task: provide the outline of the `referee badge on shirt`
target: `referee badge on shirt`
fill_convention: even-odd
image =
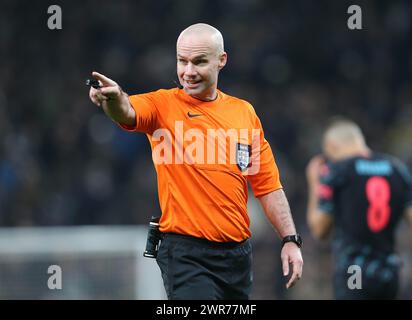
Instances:
[[[251,167],[251,145],[239,143],[237,143],[236,150],[236,161],[237,165],[242,172],[246,170],[247,168]]]

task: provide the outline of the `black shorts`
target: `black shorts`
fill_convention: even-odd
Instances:
[[[160,268],[164,284],[168,298],[172,300],[179,299],[191,300],[249,299],[252,285],[252,249],[250,240],[246,240],[240,243],[233,242],[227,243],[212,242],[207,240],[188,236],[168,233],[164,235],[156,260]]]
[[[335,299],[344,300],[377,300],[382,299],[387,300],[391,300],[396,298],[399,285],[399,262],[389,256],[388,257],[372,259],[370,258],[366,258],[359,260],[350,258],[343,261],[338,261],[334,277],[334,289]],[[361,268],[361,288],[357,289],[357,288],[350,289],[348,285],[348,280],[351,275],[347,272],[349,265],[359,265]],[[357,262],[362,260],[362,263]]]

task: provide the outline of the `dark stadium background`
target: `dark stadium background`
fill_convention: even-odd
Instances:
[[[320,150],[319,140],[322,127],[329,117],[339,114],[350,117],[361,125],[371,147],[376,150],[394,154],[412,167],[412,2],[408,1],[266,1],[252,0],[150,1],[18,1],[4,0],[0,5],[0,227],[88,225],[129,225],[146,224],[150,216],[158,212],[156,180],[146,135],[125,133],[88,100],[88,88],[83,84],[92,71],[96,70],[114,79],[130,94],[175,86],[175,42],[179,32],[192,23],[205,22],[216,26],[223,34],[229,61],[220,76],[220,90],[251,101],[262,121],[266,136],[275,154],[285,189],[299,230],[305,238],[304,255],[305,262],[304,277],[292,291],[286,292],[279,267],[279,242],[271,228],[255,229],[255,283],[253,297],[259,299],[331,299],[331,278],[330,244],[317,242],[310,238],[305,222],[306,186],[304,171],[308,159]],[[47,25],[47,8],[53,4],[61,5],[64,24],[62,30],[48,30]],[[363,13],[363,30],[349,30],[347,26],[347,7],[352,4],[360,5]],[[412,261],[409,253],[403,269],[401,298],[412,298]],[[398,248],[401,252],[409,252],[412,239],[404,225],[400,227]]]

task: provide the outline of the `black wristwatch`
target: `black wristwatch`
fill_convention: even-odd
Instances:
[[[285,236],[282,240],[282,249],[284,245],[284,244],[288,242],[294,242],[300,249],[302,246],[303,240],[299,234],[294,234],[296,235],[291,235]]]

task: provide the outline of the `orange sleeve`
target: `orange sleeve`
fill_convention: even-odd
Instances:
[[[259,197],[276,190],[282,188],[278,168],[275,161],[271,148],[268,142],[264,137],[263,129],[260,121],[256,114],[254,114],[255,118],[255,129],[258,129],[259,134],[259,138],[260,149],[258,155],[253,155],[253,149],[252,152],[252,162],[256,161],[256,157],[259,157],[257,161],[260,161],[259,168],[254,175],[248,175],[248,179],[251,185],[255,197]]]
[[[157,116],[156,100],[158,92],[149,92],[151,93],[140,94],[129,96],[129,100],[132,106],[135,111],[136,117],[136,124],[134,127],[125,125],[123,124],[119,124],[122,128],[128,131],[135,131],[142,132],[150,134],[157,129],[158,125]]]

